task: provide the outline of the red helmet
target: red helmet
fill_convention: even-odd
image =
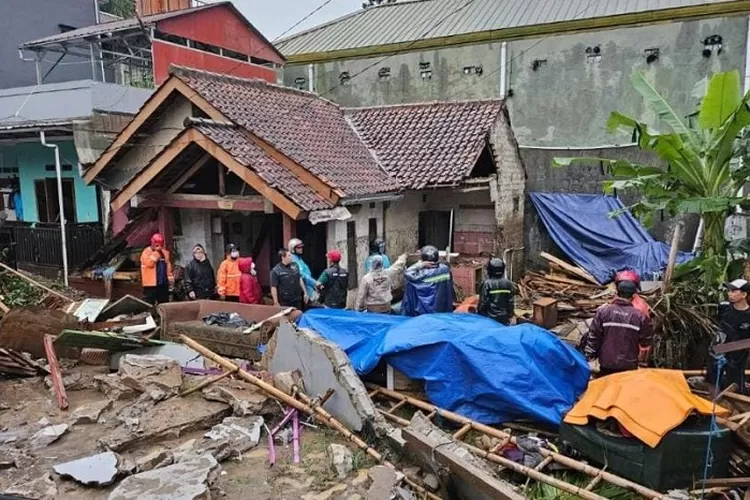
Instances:
[[[341,254],[339,250],[335,249],[332,249],[334,250],[330,250],[327,254],[327,258],[331,261],[334,262],[340,262],[341,258]]]
[[[155,233],[151,238],[151,245],[154,246],[164,246],[165,240],[163,235],[159,233]]]
[[[638,273],[633,270],[627,269],[617,273],[614,280],[615,284],[625,281],[629,281],[635,283],[637,287],[640,287],[640,279]]]

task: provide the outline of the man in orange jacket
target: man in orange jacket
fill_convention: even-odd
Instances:
[[[141,275],[144,300],[153,305],[163,303],[169,302],[169,287],[174,281],[169,252],[164,247],[164,236],[156,232],[151,239],[151,245],[143,250],[141,257]]]
[[[239,268],[238,260],[240,255],[239,248],[235,245],[230,243],[226,248],[226,255],[225,259],[220,266],[217,275],[218,292],[221,300],[236,302],[240,302],[240,283],[242,274]]]

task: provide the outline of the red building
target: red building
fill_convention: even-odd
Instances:
[[[277,71],[284,63],[284,58],[264,36],[229,2],[190,7],[191,0],[137,0],[138,18],[117,20],[77,29],[23,44],[19,47],[28,57],[30,52],[37,61],[44,60],[48,53],[79,57],[91,61],[92,79],[100,81],[143,87],[156,87],[168,78],[169,65],[173,64],[246,78],[260,78],[274,84],[277,80]],[[39,70],[38,78],[41,83],[43,76]]]

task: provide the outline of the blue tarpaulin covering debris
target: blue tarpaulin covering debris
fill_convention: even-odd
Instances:
[[[553,425],[559,425],[565,412],[569,410],[587,386],[590,374],[588,365],[582,355],[547,331],[530,324],[508,327],[479,315],[452,313],[423,315],[415,318],[329,309],[316,309],[305,312],[298,325],[314,330],[342,347],[359,374],[367,374],[384,358],[392,366],[411,378],[424,380],[427,395],[434,404],[486,424],[493,424],[520,419],[528,419]]]
[[[631,213],[626,211],[613,218],[612,213],[625,208],[617,197],[591,194],[530,193],[531,199],[540,217],[553,240],[570,259],[597,279],[602,284],[611,281],[617,271],[628,268],[636,270],[643,280],[656,280],[667,264],[669,255],[669,246],[653,239]],[[691,260],[692,254],[680,252],[677,257],[677,264]]]

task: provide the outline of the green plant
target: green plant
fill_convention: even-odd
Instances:
[[[135,0],[107,0],[101,3],[101,10],[104,12],[126,18],[133,17],[135,14]]]
[[[685,121],[659,93],[642,73],[636,71],[632,78],[633,84],[669,131],[663,133],[653,130],[646,124],[617,111],[611,113],[607,126],[610,132],[627,131],[640,149],[654,153],[664,166],[639,164],[621,159],[589,158],[555,158],[555,166],[567,166],[579,162],[593,162],[604,165],[613,179],[604,184],[604,191],[611,194],[616,190],[630,190],[641,194],[640,199],[628,208],[646,224],[650,225],[654,214],[661,210],[673,216],[684,214],[697,214],[704,222],[703,244],[699,258],[682,274],[691,270],[701,272],[704,285],[717,291],[721,282],[726,279],[728,264],[724,227],[726,216],[736,206],[748,206],[748,200],[737,193],[750,179],[750,164],[739,160],[747,151],[748,137],[740,134],[750,123],[750,92],[743,97],[740,88],[740,74],[736,71],[713,74],[708,84],[696,115]]]

